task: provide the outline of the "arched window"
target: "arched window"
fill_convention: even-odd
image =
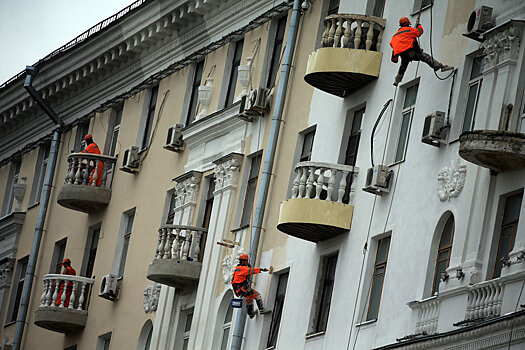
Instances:
[[[452,247],[453,238],[454,234],[454,219],[453,215],[450,215],[442,231],[439,245],[437,255],[435,266],[435,271],[432,291],[432,295],[438,294],[439,289],[439,285],[442,274],[445,273],[449,265]]]
[[[140,332],[138,342],[137,350],[149,350],[151,342],[153,327],[152,321],[148,319],[143,326]]]
[[[220,350],[226,350],[229,348],[228,345],[230,336],[231,322],[232,324],[233,309],[230,304],[226,313],[223,325],[223,330],[222,335],[221,346]]]

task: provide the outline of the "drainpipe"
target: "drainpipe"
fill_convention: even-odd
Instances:
[[[63,124],[59,117],[47,103],[36,89],[32,85],[33,79],[37,72],[37,68],[30,66],[26,66],[26,78],[24,86],[28,93],[38,104],[55,124],[54,132],[49,155],[49,162],[46,170],[42,196],[31,252],[29,258],[18,315],[17,314],[16,328],[12,350],[20,350],[29,304],[38,255],[49,202],[56,164],[61,134],[61,128]]]
[[[264,215],[268,194],[272,171],[279,134],[285,102],[287,89],[297,37],[300,18],[301,4],[301,0],[294,0],[291,19],[283,60],[279,83],[277,91],[276,102],[272,119],[272,123],[267,147],[265,155],[264,164],[261,179],[261,183],[258,195],[253,227],[252,228],[249,254],[251,266],[255,265]],[[231,350],[241,350],[246,320],[246,313],[241,311],[237,316],[234,330],[232,340]]]

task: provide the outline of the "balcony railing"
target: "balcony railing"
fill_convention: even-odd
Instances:
[[[49,274],[44,276],[43,280],[44,284],[43,291],[40,300],[40,305],[35,314],[35,324],[41,327],[58,332],[65,333],[72,333],[84,327],[87,320],[87,308],[94,279],[83,277],[58,274]]]
[[[465,317],[466,320],[495,317],[500,315],[503,299],[504,283],[492,280],[475,285],[469,288],[466,312]]]
[[[295,168],[296,174],[292,187],[292,197],[281,204],[281,208],[278,229],[287,234],[303,239],[315,242],[331,238],[350,229],[353,207],[349,205],[351,189],[353,178],[357,173],[357,168],[352,166],[319,162],[299,162]]]
[[[433,334],[437,332],[437,328],[439,316],[439,305],[440,301],[436,297],[432,297],[423,301],[418,301],[414,302],[410,305],[413,310],[418,310],[417,318],[415,330],[415,333],[418,334],[425,332],[428,334]]]
[[[187,287],[195,284],[198,280],[200,276],[202,257],[202,247],[204,246],[207,229],[198,227],[179,225],[162,225],[158,231],[158,241],[154,260],[149,267],[147,278],[154,281],[168,285],[181,288]]]
[[[335,14],[327,17],[324,22],[325,27],[322,37],[322,47],[311,54],[309,58],[305,79],[307,83],[323,91],[340,97],[344,97],[353,92],[363,87],[369,82],[377,78],[379,74],[382,56],[380,51],[385,24],[385,19],[376,17],[356,14]]]
[[[111,181],[108,181],[108,173],[112,172],[116,159],[115,157],[86,153],[73,153],[68,156],[68,167],[65,178],[65,181],[58,196],[57,202],[64,207],[85,212],[93,212],[101,209],[107,205],[111,197]]]

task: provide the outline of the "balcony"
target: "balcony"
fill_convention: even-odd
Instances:
[[[476,130],[465,132],[461,135],[460,140],[459,155],[466,160],[473,163],[490,169],[496,172],[500,172],[520,169],[525,167],[525,134],[506,131]]]
[[[300,162],[295,166],[296,176],[293,182],[292,193],[292,198],[281,203],[279,221],[277,228],[286,234],[315,243],[332,238],[349,230],[351,225],[353,210],[353,206],[348,204],[351,185],[353,177],[357,174],[357,169],[351,166],[317,162]]]
[[[344,97],[362,88],[371,81],[376,79],[379,75],[382,56],[380,49],[385,23],[385,19],[365,15],[345,14],[337,14],[326,17],[324,22],[325,28],[322,38],[322,47],[310,54],[306,70],[305,81],[314,87],[336,96]]]
[[[158,232],[158,242],[155,257],[153,261],[149,266],[147,274],[148,279],[159,283],[178,288],[183,289],[197,285],[200,276],[202,259],[207,229],[203,228],[180,225],[162,225]]]
[[[44,286],[40,305],[35,313],[35,319],[34,323],[38,326],[53,331],[67,334],[76,332],[82,329],[86,324],[88,313],[87,308],[94,279],[82,277],[57,274],[49,274],[44,276]]]
[[[92,213],[101,210],[107,206],[111,197],[111,181],[108,181],[108,172],[113,170],[117,158],[108,156],[84,153],[73,153],[68,156],[68,169],[65,178],[65,182],[59,192],[57,202],[62,206],[74,210],[88,213]]]

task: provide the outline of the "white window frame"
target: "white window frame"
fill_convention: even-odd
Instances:
[[[112,332],[109,332],[102,335],[98,336],[96,350],[107,350],[111,349],[111,344]],[[109,341],[107,349],[106,346],[106,342]]]
[[[232,316],[229,322],[224,322],[226,321],[226,317],[230,308],[232,307],[229,304],[225,314],[225,318],[223,322],[221,335],[221,340],[219,344],[220,344],[221,348],[220,350],[224,350],[222,349],[222,345],[224,334],[225,329],[229,329],[228,335],[228,339],[225,350],[230,349],[231,345],[232,333],[231,334],[232,327],[231,329],[233,318],[233,309],[232,312]]]
[[[50,144],[46,143],[40,147],[39,151],[38,158],[35,170],[34,177],[30,199],[30,206],[37,205],[40,201],[42,193],[45,180],[45,176],[49,160],[50,152]]]
[[[409,137],[411,129],[411,125],[416,104],[418,91],[416,94],[416,98],[413,104],[406,107],[402,107],[401,114],[399,118],[399,129],[397,133],[393,157],[393,164],[403,162],[406,158],[406,154],[408,146],[409,141]],[[397,159],[397,156],[402,138],[402,129],[404,118],[408,118],[407,125],[406,134],[404,137],[404,142],[401,159]],[[405,88],[405,95],[401,106],[403,106],[407,97],[407,93],[409,89],[417,86],[417,89],[419,89],[419,80],[415,84],[411,84]]]
[[[468,78],[469,80],[467,85],[466,94],[465,104],[462,115],[463,117],[461,125],[461,132],[473,130],[475,123],[476,119],[477,107],[483,79],[483,73],[476,77],[471,79],[472,71],[474,67],[474,60],[480,58],[480,56],[476,56],[472,58],[472,63],[469,71]],[[472,120],[470,121],[470,125],[466,128],[465,124],[466,120],[466,116],[471,87],[475,86],[477,84],[476,96],[474,102],[474,106],[472,112]]]

